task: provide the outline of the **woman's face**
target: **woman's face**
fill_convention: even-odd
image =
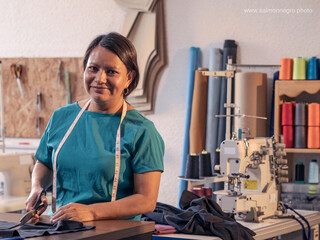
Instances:
[[[117,55],[99,45],[93,49],[88,59],[86,68],[84,72],[84,83],[86,91],[88,92],[94,102],[98,104],[103,104],[114,105],[119,103],[123,98],[123,92],[125,88],[127,88],[132,80],[132,73],[128,73],[126,67]]]

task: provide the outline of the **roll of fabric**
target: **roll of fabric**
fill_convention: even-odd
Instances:
[[[226,70],[228,61],[228,57],[232,59],[232,63],[236,63],[237,51],[237,45],[235,41],[236,40],[225,40],[224,43],[222,59],[222,63],[221,70]],[[227,78],[223,77],[221,83],[220,93],[219,108],[219,115],[224,115],[226,114],[226,110],[224,106],[224,105],[227,101]],[[220,144],[226,139],[226,118],[218,118],[218,129],[217,144],[217,148],[220,148]],[[215,191],[216,190],[220,190],[224,188],[224,186],[223,182],[219,182],[212,185]],[[219,152],[214,153],[215,164],[220,164],[220,157]],[[233,96],[233,92],[232,90],[231,96]],[[231,99],[231,102],[233,102],[233,99]],[[233,84],[234,80],[232,80]],[[234,84],[231,85],[234,86]]]
[[[232,40],[228,39],[224,41],[223,58],[223,62],[222,69],[225,70],[227,68],[226,65],[228,63],[228,59],[230,58],[232,59],[232,63],[236,63],[237,51],[237,46],[235,40]]]
[[[306,104],[304,103],[297,103],[295,104],[294,117],[294,126],[295,124],[294,133],[294,148],[306,148],[307,141],[307,137],[306,130],[307,132],[306,124],[307,126]]]
[[[279,76],[279,80],[292,80],[293,68],[293,59],[291,58],[284,58],[280,59],[280,61],[281,66]]]
[[[217,77],[209,76],[208,81],[208,91],[207,112],[206,135],[206,149],[211,155],[212,166],[217,165],[216,150],[219,147],[217,143],[218,139],[218,123],[219,119],[215,116],[219,114],[219,108],[221,85],[222,77]],[[218,71],[222,70],[222,50],[218,48],[210,48],[209,63],[209,71]]]
[[[187,157],[189,153],[189,135],[190,125],[191,115],[192,103],[194,84],[194,79],[195,71],[199,66],[198,67],[199,64],[200,48],[194,47],[190,47],[189,52],[189,63],[188,70],[187,89],[186,110],[185,122],[184,137],[183,148],[181,165],[181,169],[180,171],[182,177],[185,173]],[[181,180],[180,182],[179,191],[178,202],[179,200],[181,195],[184,190],[186,190],[188,185],[186,181]]]
[[[293,124],[294,123],[293,118],[293,103],[283,103],[282,106],[281,119],[282,131],[284,143],[285,144],[287,148],[293,148],[294,146]]]
[[[320,104],[318,103],[312,103],[308,104],[308,134],[307,147],[310,148],[320,148]]]
[[[316,80],[320,79],[319,70],[319,59],[315,57],[311,57],[313,58],[310,58],[308,64],[307,79],[310,80]]]
[[[265,73],[251,72],[241,72],[235,74],[235,99],[234,103],[240,107],[240,113],[247,115],[263,117],[267,117],[267,76]],[[238,131],[238,129],[245,129],[247,130],[242,132],[243,137],[267,137],[267,121],[262,119],[244,117],[238,118],[237,116],[234,120],[234,131]]]
[[[294,58],[293,69],[293,80],[305,80],[306,78],[306,73],[307,63],[305,58],[297,57],[299,58]]]
[[[277,71],[273,74],[273,78],[272,93],[271,110],[270,123],[269,136],[273,136],[274,134],[274,105],[275,99],[274,101],[275,97],[275,83],[279,78],[279,71]]]
[[[202,75],[201,71],[206,71],[209,69],[204,68],[200,68],[195,71],[195,78],[193,96],[192,107],[190,127],[190,153],[194,152],[198,153],[205,149],[206,129],[207,104],[208,82],[208,77]]]

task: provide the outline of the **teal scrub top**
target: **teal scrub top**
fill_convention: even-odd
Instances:
[[[114,175],[115,163],[115,149],[116,135],[122,113],[110,114],[85,111],[82,115],[68,138],[59,152],[57,160],[57,200],[56,205],[57,209],[62,206],[72,202],[87,204],[111,201],[112,188]],[[133,177],[134,173],[142,173],[152,171],[163,171],[164,142],[152,122],[146,118],[138,110],[128,110],[126,115],[121,125],[121,157],[120,172],[116,199],[120,199],[128,196],[134,194],[134,182]],[[81,109],[77,103],[73,103],[58,109],[54,112],[45,130],[35,155],[36,159],[51,169],[53,168],[54,155],[57,148],[63,137]]]

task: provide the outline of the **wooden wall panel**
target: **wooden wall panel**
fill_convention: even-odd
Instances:
[[[89,98],[84,89],[83,78],[82,58],[2,58],[2,65],[3,89],[4,113],[4,125],[6,128],[6,137],[17,137],[40,138],[54,110],[67,104],[67,96],[65,82],[65,71],[70,71],[71,99],[71,103],[84,98]],[[10,68],[11,64],[18,64],[22,65],[21,83],[25,97],[22,97],[19,91],[17,82],[15,78],[11,73]],[[37,110],[37,93],[41,92],[41,109]],[[41,120],[40,134],[36,128],[36,121],[39,116]],[[59,71],[60,61],[61,63],[60,69],[61,74],[59,78]]]

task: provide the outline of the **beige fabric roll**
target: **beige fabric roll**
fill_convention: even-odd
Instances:
[[[245,72],[241,73],[235,73],[235,98],[234,103],[240,107],[240,113],[243,114],[256,116],[263,117],[267,117],[267,76],[265,73],[253,72]],[[233,131],[238,132],[238,129],[249,129],[249,133],[243,133],[242,137],[267,137],[267,120],[251,118],[244,117],[238,118],[237,116],[234,120],[234,126]]]
[[[205,71],[209,69],[204,68],[200,68],[195,71],[195,77],[193,95],[192,108],[190,126],[190,143],[189,150],[190,148],[190,153],[194,153],[199,154],[205,148],[206,130],[206,123],[207,101],[208,77],[201,74],[200,70]]]

